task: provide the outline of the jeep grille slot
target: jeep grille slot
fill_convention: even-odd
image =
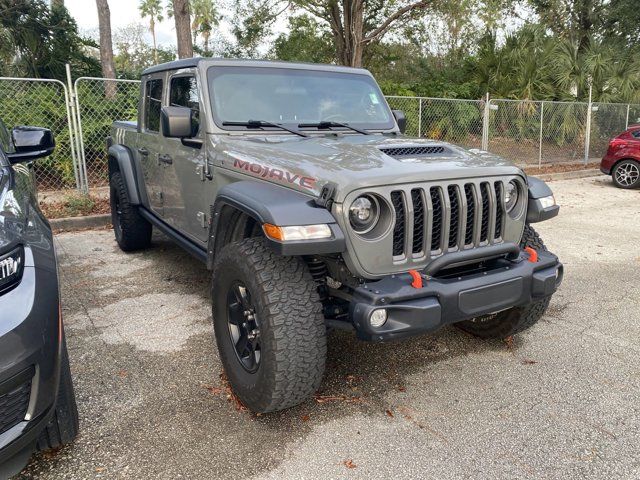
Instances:
[[[487,183],[483,182],[480,186],[482,202],[482,212],[481,229],[480,242],[487,242],[488,240],[489,228],[490,206],[490,200],[489,187]]]
[[[404,248],[405,242],[406,215],[403,197],[403,193],[400,191],[393,191],[391,194],[391,200],[395,211],[396,217],[393,233],[393,257],[402,256],[405,252]]]
[[[474,241],[475,224],[476,204],[476,199],[474,193],[474,188],[473,184],[466,183],[464,187],[467,207],[466,217],[465,240],[464,239],[465,246],[469,245],[473,245]]]
[[[431,229],[432,233],[431,246],[431,251],[438,251],[441,247],[442,230],[443,224],[443,208],[441,195],[439,187],[431,187],[430,193],[433,210],[433,217]]]
[[[503,186],[502,182],[495,182],[494,186],[496,195],[496,210],[495,231],[494,238],[498,239],[502,238],[503,218],[505,211],[503,204],[504,200],[503,190],[504,186]]]
[[[414,215],[413,241],[412,250],[412,254],[418,254],[424,251],[425,217],[424,201],[422,195],[422,189],[412,189],[411,193]]]
[[[448,190],[447,188],[449,198],[450,208],[450,215],[449,238],[448,244],[449,250],[456,248],[458,241],[459,227],[460,211],[457,188],[455,185],[449,185]]]

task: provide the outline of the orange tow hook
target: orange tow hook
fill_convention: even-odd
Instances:
[[[531,247],[525,247],[524,249],[529,255],[528,261],[532,263],[536,263],[538,260],[538,255],[536,251]]]
[[[413,280],[411,284],[412,288],[419,289],[423,287],[422,277],[421,276],[416,270],[409,270],[408,274],[409,273]]]

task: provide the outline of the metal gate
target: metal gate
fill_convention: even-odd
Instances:
[[[0,111],[4,122],[9,128],[21,125],[29,125],[44,126],[51,129],[55,136],[56,148],[53,154],[34,163],[34,168],[40,191],[81,188],[81,182],[77,146],[72,123],[71,102],[68,88],[61,81],[48,79],[14,78],[0,77]]]

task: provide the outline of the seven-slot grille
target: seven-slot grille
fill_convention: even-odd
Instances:
[[[10,392],[0,396],[0,435],[25,419],[28,407],[30,396],[31,386],[31,382],[26,382]]]
[[[408,256],[417,257],[433,257],[448,252],[502,242],[505,219],[505,212],[503,195],[504,185],[502,181],[481,181],[473,182],[439,185],[392,191],[390,195],[396,218],[393,233],[393,258],[400,259]]]

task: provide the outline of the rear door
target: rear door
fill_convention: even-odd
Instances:
[[[211,199],[205,190],[210,182],[204,175],[204,166],[206,159],[206,148],[203,142],[206,128],[204,124],[205,116],[200,114],[202,108],[196,69],[185,69],[173,73],[168,79],[168,105],[192,108],[194,121],[194,137],[185,142],[177,138],[164,138],[163,142],[170,157],[166,163],[163,186],[165,219],[168,223],[195,241],[205,242],[208,237],[208,218]]]
[[[142,106],[142,114],[140,118],[140,122],[136,154],[142,167],[150,209],[160,217],[164,217],[164,206],[162,189],[164,169],[163,164],[158,160],[161,153],[161,129],[160,114],[164,96],[166,71],[148,76],[144,80],[144,85]]]

